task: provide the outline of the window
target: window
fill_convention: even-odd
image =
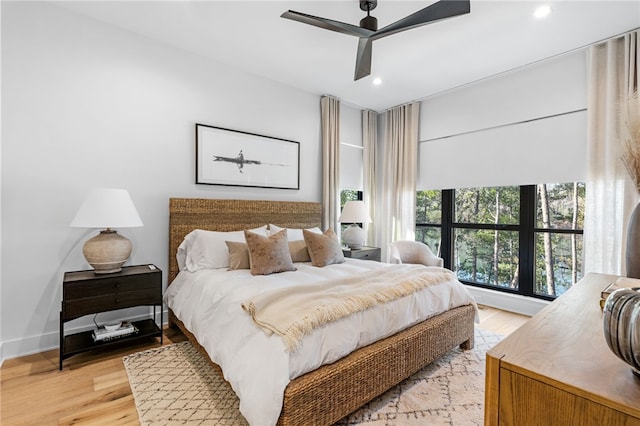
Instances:
[[[583,183],[564,183],[521,186],[418,191],[416,206],[416,239],[427,244],[445,260],[445,266],[456,272],[459,279],[468,284],[547,299],[553,299],[563,293],[582,277],[582,231],[584,220],[584,199],[585,189]]]
[[[342,209],[347,201],[353,201],[362,200],[363,198],[363,193],[362,191],[347,189],[342,189],[340,195],[340,207],[342,211]]]
[[[453,242],[454,254],[453,269],[462,280],[504,288],[519,289],[519,254],[520,192],[519,187],[494,187],[492,188],[478,188],[460,189],[453,192],[454,201],[453,222]]]
[[[442,212],[442,199],[440,190],[429,190],[427,191],[418,191],[416,203],[416,240],[421,241],[428,245],[435,254],[440,255]]]
[[[584,183],[570,183],[566,184],[542,184],[536,186],[536,220],[534,232],[535,254],[535,294],[547,296],[557,296],[563,293],[582,277],[582,231],[584,224],[584,211],[585,189]]]

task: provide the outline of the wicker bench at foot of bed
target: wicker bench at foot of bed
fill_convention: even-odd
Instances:
[[[413,326],[403,331],[358,350],[332,364],[323,366],[291,381],[285,390],[283,406],[278,425],[287,426],[314,425],[331,425],[459,345],[464,349],[473,348],[475,311],[471,304],[450,310]],[[204,349],[198,345],[194,337],[170,311],[170,324],[175,323],[195,345],[206,355]]]

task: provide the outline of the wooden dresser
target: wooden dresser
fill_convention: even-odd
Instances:
[[[485,425],[567,425],[594,426],[617,425],[640,425],[640,380],[633,375],[628,365],[614,355],[607,346],[603,332],[603,316],[599,304],[601,290],[618,277],[610,275],[589,274],[571,289],[544,309],[487,353],[486,366]]]

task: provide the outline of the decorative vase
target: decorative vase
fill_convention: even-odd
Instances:
[[[640,278],[640,203],[634,209],[630,217],[627,232],[627,237],[625,258],[626,262],[626,276],[632,278]]]
[[[618,289],[611,293],[606,300],[604,307],[604,333],[607,344],[614,354],[631,366],[634,374],[640,378],[640,287],[625,289]]]

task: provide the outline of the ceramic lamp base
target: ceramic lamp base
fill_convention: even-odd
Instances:
[[[108,229],[101,232],[96,236],[88,240],[83,247],[83,253],[88,263],[93,267],[96,274],[103,274],[119,272],[122,266],[128,259],[132,250],[132,245],[129,239],[118,234],[117,231]]]
[[[342,238],[344,242],[348,245],[350,249],[355,250],[362,249],[364,243],[365,237],[365,231],[359,226],[355,224],[351,224],[342,234]]]

